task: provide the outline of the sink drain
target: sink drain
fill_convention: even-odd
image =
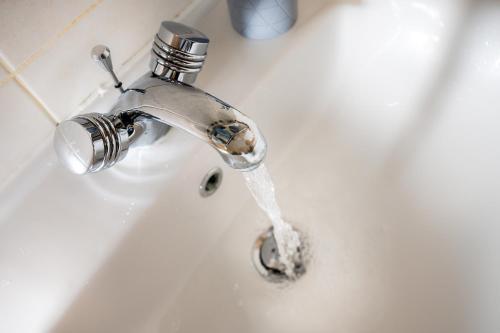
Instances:
[[[201,183],[199,188],[199,192],[202,197],[207,197],[215,193],[220,186],[223,178],[222,168],[217,167],[210,170],[204,177]]]
[[[273,233],[273,228],[271,227],[258,237],[254,245],[252,253],[252,261],[259,274],[268,281],[277,283],[299,279],[306,271],[306,261],[307,257],[306,252],[305,239],[299,231],[295,230],[300,233],[301,247],[297,249],[297,251],[294,262],[293,276],[289,276],[285,273],[283,265],[280,261],[277,245]]]

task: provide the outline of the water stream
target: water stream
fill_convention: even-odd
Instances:
[[[300,245],[300,241],[299,234],[293,229],[291,225],[287,223],[283,220],[280,208],[276,200],[275,193],[275,188],[269,173],[265,165],[261,164],[257,169],[243,173],[247,186],[260,207],[268,216],[273,226],[273,231],[279,254],[280,261],[285,268],[285,272],[289,277],[293,277],[294,273],[294,258]]]

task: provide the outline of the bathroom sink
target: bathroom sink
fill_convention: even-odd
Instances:
[[[286,219],[307,236],[311,257],[306,274],[297,281],[277,285],[264,280],[252,266],[251,255],[255,240],[270,224],[253,201],[239,172],[226,167],[214,150],[175,128],[152,147],[133,150],[125,161],[101,173],[79,177],[62,170],[49,146],[0,197],[0,331],[14,332],[496,332],[500,327],[499,249],[500,189],[500,112],[500,4],[494,1],[403,1],[395,0],[323,1],[300,1],[298,23],[286,35],[267,41],[249,41],[232,32],[223,0],[196,27],[211,37],[209,57],[197,85],[233,104],[254,119],[268,140],[266,164],[275,182],[277,198]],[[221,187],[210,197],[199,196],[199,186],[206,173],[218,166],[224,171]]]

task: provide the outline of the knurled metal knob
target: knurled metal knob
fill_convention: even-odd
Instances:
[[[188,26],[176,22],[168,21],[163,21],[155,37],[151,54],[150,68],[155,75],[189,84],[194,83],[198,74],[201,70],[205,59],[209,42],[208,37],[201,32]]]
[[[118,129],[115,125],[111,116],[94,113],[90,114],[84,114],[62,122],[57,126],[54,139],[54,147],[59,159],[64,166],[72,172],[76,174],[84,174],[98,171],[109,167],[125,157],[127,153],[129,145],[128,136],[126,129]]]

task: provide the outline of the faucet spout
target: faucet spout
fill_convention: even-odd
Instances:
[[[217,150],[223,159],[230,167],[244,171],[252,170],[262,162],[266,154],[267,146],[264,138],[257,126],[250,118],[221,100],[195,87],[176,81],[165,79],[149,74],[145,74],[124,93],[110,113],[113,116],[120,117],[125,114],[134,114],[144,122],[158,122],[184,130],[207,143]],[[156,135],[150,131],[141,135]]]

